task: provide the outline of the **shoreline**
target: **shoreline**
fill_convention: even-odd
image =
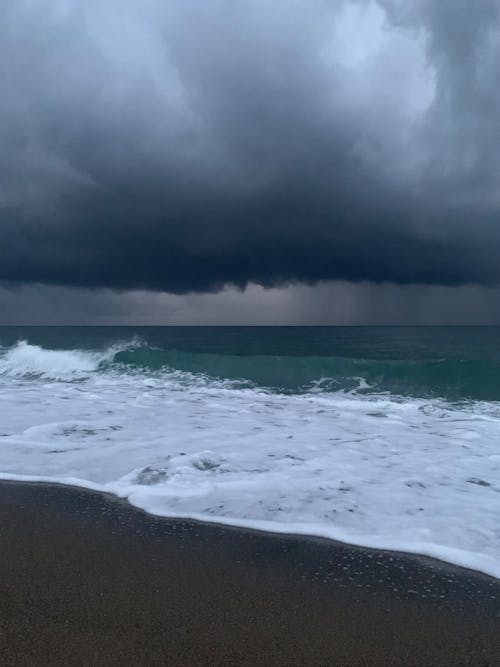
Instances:
[[[500,659],[500,582],[486,575],[423,556],[353,546],[327,539],[276,533],[149,515],[121,498],[76,487],[40,483],[0,482],[0,655],[3,664],[173,664],[177,665],[230,664],[350,665],[497,664]]]
[[[344,539],[324,533],[311,531],[309,527],[297,529],[297,524],[283,524],[283,529],[278,528],[271,522],[251,520],[251,521],[232,519],[224,520],[220,517],[201,516],[182,514],[176,515],[156,514],[130,502],[128,497],[103,488],[97,484],[93,485],[87,481],[74,479],[67,482],[28,476],[13,475],[11,479],[7,476],[0,477],[0,486],[14,484],[41,486],[81,491],[103,496],[111,502],[124,503],[126,507],[152,518],[156,518],[168,522],[186,522],[198,525],[203,525],[238,531],[301,539],[323,540],[336,545],[365,551],[391,553],[396,555],[439,564],[443,567],[462,570],[492,579],[500,583],[500,572],[493,574],[498,568],[489,563],[482,568],[472,566],[461,561],[480,558],[484,555],[433,544],[423,544],[421,550],[415,544],[415,549],[404,549],[383,545],[382,546],[353,541],[348,538]],[[438,553],[440,549],[456,552],[455,559],[428,552],[432,550]],[[468,557],[463,559],[464,554]]]

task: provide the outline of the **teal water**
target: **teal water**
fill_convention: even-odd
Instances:
[[[500,327],[0,327],[0,344],[4,352],[12,348],[20,339],[46,350],[73,350],[102,352],[118,345],[116,352],[101,362],[98,372],[108,372],[115,369],[133,373],[158,373],[164,370],[177,370],[250,385],[286,393],[302,393],[308,391],[354,391],[365,394],[386,392],[395,395],[421,397],[440,397],[455,401],[471,399],[500,401]]]

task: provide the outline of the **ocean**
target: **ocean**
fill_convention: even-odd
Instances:
[[[60,482],[116,494],[152,514],[199,519],[271,531],[318,535],[361,545],[425,554],[500,577],[500,327],[0,327],[0,478]]]

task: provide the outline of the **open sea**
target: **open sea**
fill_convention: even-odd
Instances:
[[[425,554],[500,577],[500,327],[0,327],[0,478],[63,482],[112,493],[153,514],[193,518],[267,530],[325,536],[357,544]]]

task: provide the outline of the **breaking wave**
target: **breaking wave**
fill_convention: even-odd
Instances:
[[[83,380],[96,373],[141,374],[145,375],[184,374],[184,380],[195,382],[213,380],[237,387],[258,387],[282,393],[336,392],[381,393],[404,396],[445,398],[449,400],[500,400],[500,362],[491,360],[428,359],[414,360],[359,359],[329,356],[257,355],[253,354],[243,355],[183,351],[149,346],[138,338],[127,342],[118,342],[102,350],[64,349],[48,349],[21,341],[8,348],[0,348],[0,375],[62,381]]]

